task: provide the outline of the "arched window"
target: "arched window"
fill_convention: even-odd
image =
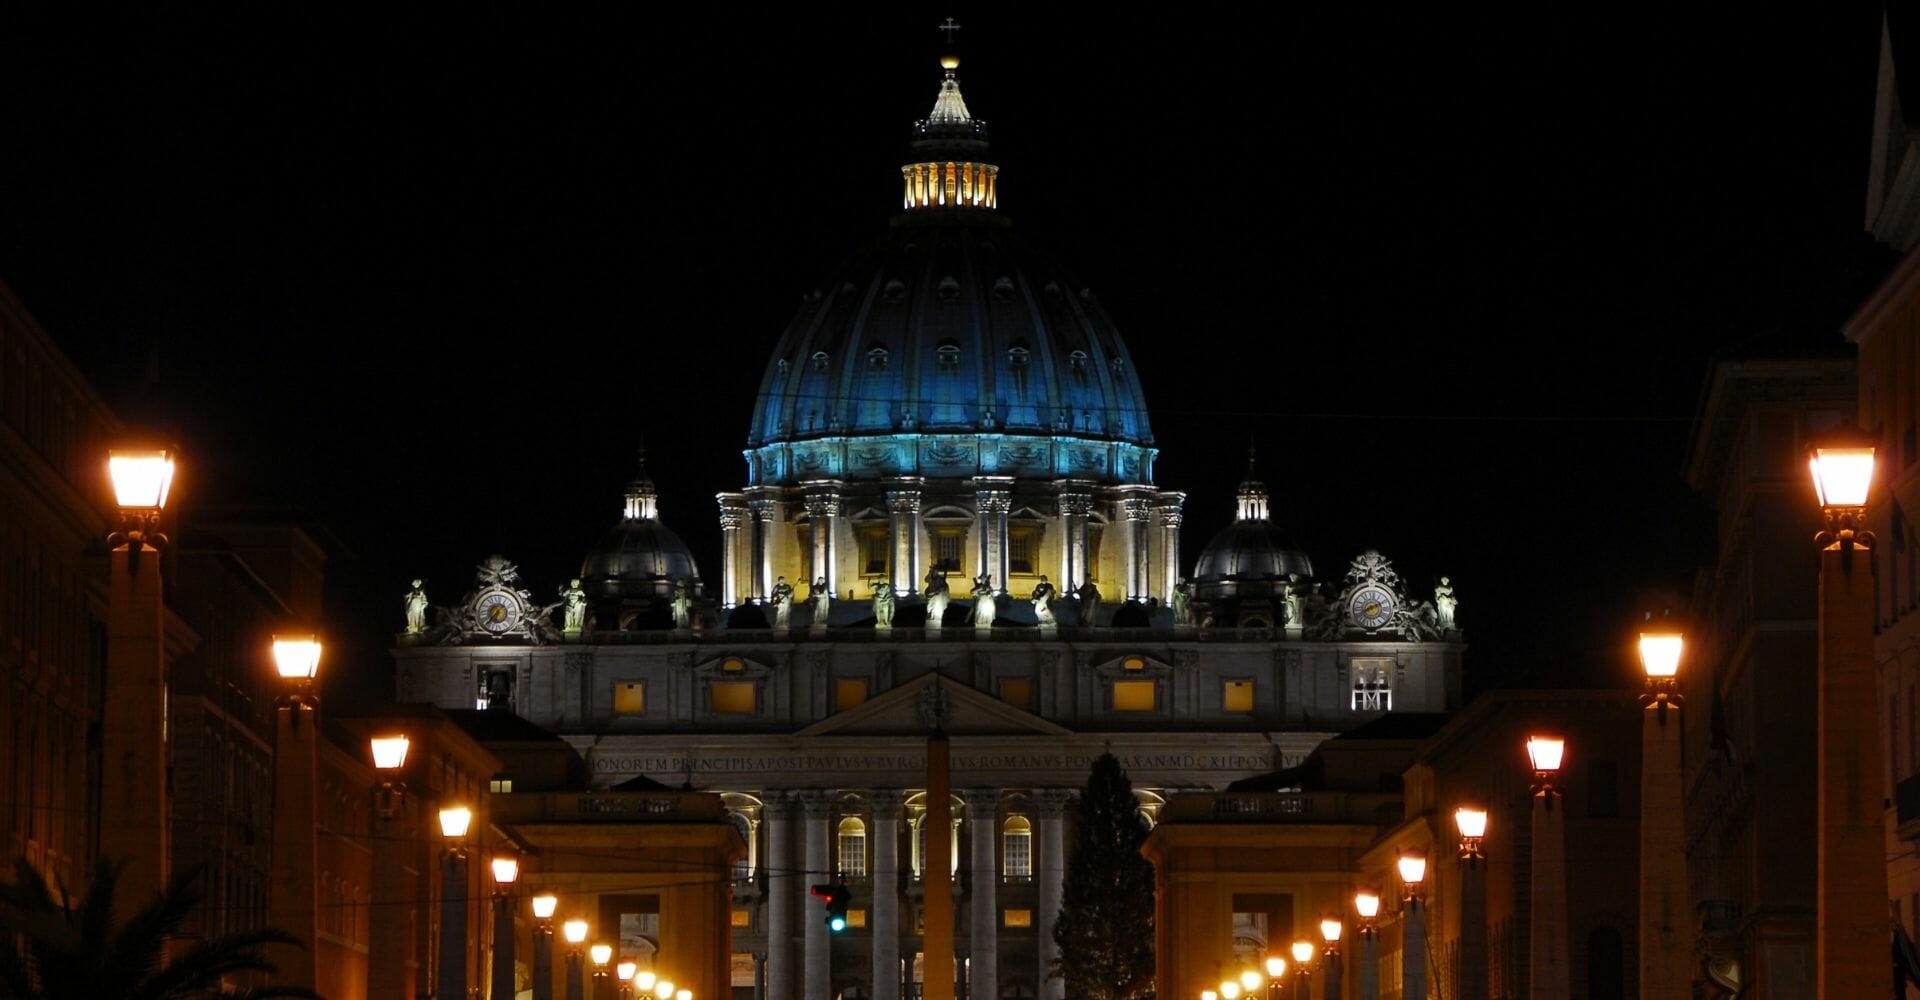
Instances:
[[[863,878],[867,876],[866,855],[866,836],[864,823],[860,818],[851,816],[841,819],[838,828],[838,871],[842,878]]]
[[[1009,879],[1030,879],[1032,875],[1032,858],[1031,854],[1032,828],[1031,821],[1022,816],[1009,816],[1003,825],[1003,873]]]

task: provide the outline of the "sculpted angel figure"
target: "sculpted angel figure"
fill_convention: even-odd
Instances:
[[[573,578],[568,585],[559,589],[559,595],[562,599],[563,615],[563,633],[577,633],[583,630],[586,611],[586,597],[579,578]]]
[[[673,595],[670,605],[674,627],[678,629],[688,629],[691,624],[691,600],[689,582],[683,578],[675,581],[673,588]]]
[[[1084,628],[1097,624],[1097,616],[1102,596],[1096,585],[1089,579],[1078,590],[1076,596],[1080,603],[1080,623]]]
[[[872,584],[873,594],[872,602],[877,628],[891,629],[896,605],[895,596],[891,585],[883,580]]]
[[[407,634],[421,634],[425,629],[428,599],[424,591],[422,579],[414,579],[411,583],[411,589],[404,599],[404,605]]]
[[[970,594],[975,597],[974,624],[978,627],[986,627],[991,625],[997,614],[997,604],[995,592],[990,575],[983,573],[976,578]]]
[[[1298,573],[1288,574],[1288,579],[1284,587],[1284,606],[1286,617],[1285,625],[1297,628],[1304,626],[1304,604],[1306,588],[1302,584]]]
[[[1433,603],[1436,610],[1436,627],[1443,631],[1453,630],[1456,626],[1457,599],[1448,577],[1443,576],[1435,590]]]
[[[794,589],[786,580],[784,576],[778,576],[771,595],[771,600],[774,610],[774,618],[773,627],[783,629],[788,627],[794,599]]]
[[[1042,626],[1052,626],[1056,624],[1056,617],[1051,606],[1057,592],[1046,575],[1042,575],[1032,594],[1031,599],[1037,623]]]
[[[937,566],[930,569],[925,579],[925,588],[923,592],[926,602],[926,622],[928,627],[939,628],[950,600],[950,591],[945,572]]]
[[[1191,607],[1191,602],[1194,589],[1193,584],[1183,576],[1174,586],[1172,598],[1173,620],[1175,626],[1185,627],[1194,625]]]

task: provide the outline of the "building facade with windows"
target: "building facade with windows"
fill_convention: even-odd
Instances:
[[[809,295],[765,367],[748,435],[746,486],[718,497],[724,546],[717,578],[704,578],[686,545],[660,522],[659,491],[643,469],[628,489],[623,518],[589,554],[558,605],[539,606],[509,559],[490,557],[464,600],[430,612],[423,597],[396,647],[398,701],[508,711],[567,740],[586,762],[594,789],[684,787],[717,792],[749,848],[731,872],[735,996],[893,999],[919,992],[927,838],[948,837],[956,876],[956,949],[962,995],[986,998],[1060,996],[1047,974],[1066,858],[1068,805],[1099,754],[1111,749],[1127,768],[1149,819],[1168,793],[1211,789],[1297,763],[1329,736],[1391,712],[1445,712],[1459,706],[1464,645],[1449,583],[1412,584],[1379,552],[1361,552],[1341,572],[1324,576],[1271,523],[1267,491],[1251,470],[1234,499],[1237,518],[1188,565],[1180,555],[1183,493],[1156,484],[1154,440],[1139,373],[1096,297],[1018,235],[998,209],[1000,175],[948,59],[932,113],[913,127],[901,209],[889,232]],[[928,829],[926,737],[937,730],[951,737],[952,827]],[[852,886],[851,928],[832,936],[807,888],[839,877]]]

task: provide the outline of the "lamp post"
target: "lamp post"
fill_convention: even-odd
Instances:
[[[1257,970],[1249,966],[1240,973],[1239,982],[1242,989],[1242,995],[1250,1000],[1255,997],[1263,982],[1263,978]]]
[[[1311,962],[1317,949],[1308,939],[1295,940],[1291,946],[1296,974],[1296,1000],[1311,1000],[1310,980]]]
[[[1459,857],[1461,873],[1458,1000],[1487,1000],[1488,986],[1485,861],[1483,843],[1488,824],[1488,811],[1475,805],[1463,805],[1455,810],[1456,827],[1459,834]]]
[[[633,986],[636,996],[641,997],[651,996],[658,983],[658,976],[652,971],[637,972],[633,979]]]
[[[1554,736],[1534,735],[1525,744],[1533,770],[1532,805],[1531,905],[1530,924],[1531,943],[1529,973],[1530,995],[1533,1000],[1568,1000],[1570,988],[1566,910],[1566,883],[1564,809],[1555,807],[1560,794],[1556,783],[1564,758],[1565,740]]]
[[[1427,981],[1423,895],[1426,860],[1421,851],[1409,850],[1400,853],[1396,863],[1403,887],[1402,1000],[1426,1000]]]
[[[1893,986],[1886,914],[1888,885],[1884,854],[1882,765],[1877,709],[1878,687],[1873,646],[1875,591],[1871,533],[1864,529],[1864,513],[1874,473],[1874,438],[1858,429],[1847,429],[1816,444],[1809,463],[1826,528],[1815,537],[1820,548],[1818,631],[1818,773],[1819,809],[1816,919],[1816,995],[1823,1000],[1890,995]]]
[[[276,740],[274,759],[273,871],[269,885],[269,923],[292,934],[300,943],[274,946],[272,958],[286,984],[315,988],[316,902],[317,847],[315,834],[318,781],[318,700],[312,691],[322,646],[312,635],[275,635],[270,646],[283,693],[276,699]]]
[[[417,844],[407,825],[398,818],[406,783],[402,780],[411,740],[404,734],[370,736],[368,746],[379,783],[373,791],[374,813],[372,847],[374,876],[371,882],[368,943],[368,981],[387,985],[406,996],[417,996],[417,965],[411,952],[411,932],[414,921],[411,901],[417,888],[409,874],[409,855]]]
[[[442,897],[437,1000],[467,1000],[468,867],[464,843],[472,818],[472,811],[463,805],[441,809],[439,819],[446,846],[442,856]]]
[[[678,993],[686,993],[690,995],[690,991],[684,990],[676,990],[675,983],[662,977],[655,983],[654,994],[657,1000],[674,1000]]]
[[[1378,1000],[1377,917],[1381,900],[1378,892],[1372,889],[1363,889],[1355,893],[1354,901],[1355,911],[1358,917],[1357,928],[1361,946],[1359,977],[1360,1000]]]
[[[1675,681],[1684,646],[1683,636],[1662,622],[1649,622],[1639,634],[1638,649],[1646,684],[1642,696],[1642,771],[1640,824],[1640,981],[1643,1000],[1686,1000],[1692,994],[1692,944],[1687,934],[1691,909],[1686,903],[1687,884],[1682,787],[1681,697]]]
[[[156,554],[167,538],[157,530],[175,469],[172,456],[164,449],[116,449],[109,452],[108,467],[121,520],[119,529],[109,534],[110,562],[106,663],[101,702],[101,808],[95,811],[99,856],[125,863],[116,897],[121,918],[160,892],[170,874],[170,807],[166,710],[168,691],[162,583],[159,563],[142,555]]]
[[[612,958],[613,950],[612,945],[597,942],[588,950],[594,967],[592,978],[592,1000],[613,1000],[609,982],[608,964]]]
[[[493,954],[489,996],[494,1000],[514,1000],[517,990],[515,963],[515,928],[513,898],[513,888],[518,876],[518,859],[509,855],[493,857],[490,865],[494,881],[493,911]]]
[[[1322,917],[1319,926],[1324,944],[1323,979],[1323,995],[1326,1000],[1342,1000],[1342,970],[1339,947],[1343,930],[1343,924],[1336,915],[1328,914]]]
[[[589,926],[586,920],[575,918],[567,921],[563,926],[563,933],[568,944],[566,975],[566,1000],[584,1000],[584,978],[582,945],[587,937]]]
[[[1288,960],[1278,956],[1268,955],[1264,963],[1266,972],[1268,1000],[1280,1000]]]
[[[637,963],[631,960],[624,960],[616,964],[615,970],[616,984],[616,996],[622,1000],[630,1000],[634,995],[634,986],[633,981],[637,968]]]
[[[533,1000],[552,1000],[553,993],[552,958],[553,924],[552,919],[557,909],[558,897],[551,893],[543,893],[532,897],[531,906],[536,922],[533,937],[534,950],[532,994]]]

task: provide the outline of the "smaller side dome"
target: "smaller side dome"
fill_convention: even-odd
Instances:
[[[637,599],[671,599],[674,582],[686,579],[696,594],[699,590],[699,573],[688,546],[657,518],[657,492],[645,469],[643,453],[637,477],[627,487],[624,517],[587,552],[580,574],[583,588],[595,604],[631,601]]]
[[[1278,598],[1283,595],[1282,585],[1291,575],[1310,580],[1314,574],[1307,554],[1280,537],[1269,517],[1269,498],[1264,484],[1253,477],[1251,458],[1248,479],[1242,482],[1236,494],[1236,520],[1212,538],[1201,552],[1195,571],[1196,597],[1204,601],[1219,601],[1245,597]]]

